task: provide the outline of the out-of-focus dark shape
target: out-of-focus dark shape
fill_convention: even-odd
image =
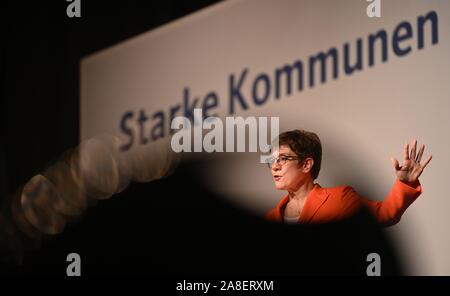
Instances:
[[[137,147],[130,151],[121,151],[122,142],[117,136],[103,135],[85,140],[76,148],[66,151],[61,158],[30,179],[9,201],[5,202],[6,207],[0,208],[0,254],[11,258],[5,261],[21,264],[27,251],[36,250],[46,236],[60,234],[64,229],[67,222],[79,220],[86,211],[88,207],[96,203],[124,190],[132,180],[139,182],[148,182],[162,178],[172,173],[180,162],[181,154],[174,153],[170,146],[170,137]]]
[[[12,230],[15,231],[20,231],[24,235],[29,238],[33,240],[39,241],[42,237],[42,233],[35,227],[30,223],[23,210],[21,202],[21,199],[23,191],[23,187],[17,191],[15,195],[13,196],[11,208],[11,212],[12,220],[16,223],[14,223],[17,229]]]
[[[74,155],[75,159],[72,161],[71,165],[75,167],[77,173],[74,175],[80,178],[78,181],[84,188],[89,197],[97,199],[106,199],[112,196],[117,190],[119,182],[119,176],[117,163],[113,157],[110,147],[104,142],[96,138],[92,138],[82,142],[80,145],[78,154]]]
[[[148,144],[137,147],[133,151],[127,152],[126,161],[121,163],[125,166],[124,170],[131,172],[131,177],[133,181],[140,182],[148,182],[153,180],[162,178],[172,173],[175,168],[178,164],[180,160],[181,154],[173,152],[170,146],[170,138],[168,137]]]
[[[60,198],[56,200],[54,206],[55,210],[59,213],[68,216],[77,216],[81,215],[87,206],[86,198],[84,189],[80,183],[75,179],[71,169],[65,162],[60,161],[55,164],[47,168],[42,174],[55,186]]]
[[[61,198],[56,188],[47,178],[42,175],[38,174],[28,181],[23,188],[20,200],[20,204],[24,214],[28,221],[37,229],[46,234],[57,234],[63,231],[66,221],[62,214],[57,212],[56,207]]]
[[[23,216],[23,213],[20,221],[15,223],[13,219],[13,215],[18,213],[17,206],[20,202],[20,198],[16,198],[17,202],[13,202],[12,213],[6,213],[4,210],[0,215],[0,257],[1,261],[10,264],[21,264],[23,263],[25,247],[29,248],[29,249],[38,247],[40,244],[40,236],[38,231],[34,228],[34,233],[38,237],[30,238],[19,228],[21,223],[26,223],[28,227],[32,227]]]
[[[113,136],[103,136],[101,138],[103,142],[107,144],[114,160],[117,165],[118,171],[118,182],[117,187],[115,193],[119,193],[123,191],[129,184],[131,180],[131,172],[128,170],[126,154],[119,149],[123,145],[123,141],[117,137]]]

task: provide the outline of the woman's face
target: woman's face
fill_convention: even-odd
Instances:
[[[307,180],[308,174],[303,172],[302,166],[299,164],[300,160],[288,160],[282,165],[275,161],[272,165],[271,170],[276,189],[281,190],[293,191],[297,191],[300,186]],[[289,147],[281,144],[278,151],[274,151],[273,156],[276,157],[288,156],[289,157],[297,158],[297,156]]]

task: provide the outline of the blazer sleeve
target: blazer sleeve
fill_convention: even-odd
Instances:
[[[383,201],[373,201],[363,197],[359,197],[362,204],[368,208],[375,218],[378,223],[384,226],[389,226],[397,224],[406,210],[417,198],[422,192],[422,186],[418,181],[414,188],[402,182],[397,179],[394,184],[391,190]],[[357,193],[350,186],[350,190],[346,190],[346,195],[351,199],[356,200]]]

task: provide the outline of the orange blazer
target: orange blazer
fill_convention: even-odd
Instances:
[[[412,187],[402,182],[397,179],[393,187],[383,201],[372,201],[358,195],[352,187],[348,186],[342,186],[331,188],[323,188],[318,184],[314,184],[313,188],[307,197],[300,216],[298,223],[325,223],[334,222],[351,217],[363,206],[367,207],[379,223],[385,226],[393,225],[399,222],[402,215],[406,210],[422,192],[422,188],[419,182],[416,186]],[[283,217],[284,209],[289,200],[289,196],[286,194],[276,206],[266,214],[266,219],[276,222],[283,222]]]

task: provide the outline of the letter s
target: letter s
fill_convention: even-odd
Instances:
[[[127,112],[123,115],[121,120],[120,127],[121,132],[128,136],[129,138],[129,142],[125,144],[121,145],[120,149],[121,151],[125,151],[129,149],[133,144],[134,140],[133,130],[127,126],[127,121],[133,117],[134,115],[135,114],[131,111]]]

